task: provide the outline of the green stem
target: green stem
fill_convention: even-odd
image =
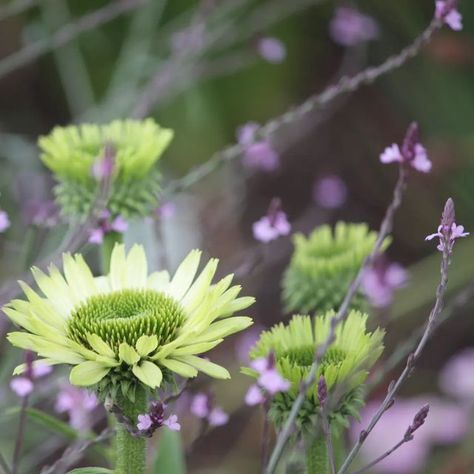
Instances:
[[[103,242],[101,248],[101,264],[102,272],[105,276],[109,272],[111,255],[114,247],[116,243],[123,243],[123,235],[119,233],[115,232],[109,232],[104,235]]]
[[[315,438],[309,437],[306,440],[306,460],[307,474],[330,474],[330,471],[325,437],[320,435]]]
[[[116,453],[116,463],[115,474],[145,474],[146,460],[146,438],[138,438],[131,435],[123,424],[118,424],[115,441]],[[144,388],[138,385],[136,389],[134,402],[124,398],[120,397],[117,402],[123,413],[135,423],[139,414],[146,413],[148,409],[147,404],[147,395]]]

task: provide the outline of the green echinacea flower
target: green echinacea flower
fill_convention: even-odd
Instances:
[[[55,191],[57,201],[63,213],[68,216],[79,217],[86,215],[91,210],[97,195],[98,183],[93,174],[94,166],[103,159],[107,148],[113,156],[110,196],[107,209],[114,215],[121,215],[127,218],[145,215],[157,207],[161,176],[156,164],[174,136],[171,130],[162,128],[151,119],[141,120],[117,120],[105,125],[85,124],[77,126],[55,127],[50,134],[39,139],[42,161],[54,174],[58,182]]]
[[[324,225],[314,230],[308,237],[298,234],[294,236],[295,249],[289,266],[284,275],[282,283],[283,291],[283,301],[287,312],[299,312],[305,314],[315,312],[321,313],[332,309],[337,310],[341,304],[349,286],[356,275],[363,261],[372,249],[377,237],[377,233],[369,230],[367,224],[358,224],[338,222],[333,231],[329,225]],[[362,292],[358,292],[351,305],[352,309],[366,310],[368,305],[365,296]],[[388,246],[389,240],[384,241],[384,249]]]
[[[297,423],[303,432],[311,432],[317,425],[320,405],[318,397],[318,380],[322,375],[327,383],[329,406],[328,416],[333,426],[346,426],[348,416],[357,416],[362,403],[361,389],[370,369],[382,353],[384,332],[378,329],[371,333],[366,330],[367,315],[352,309],[345,321],[337,327],[335,339],[318,367],[317,376],[313,385],[308,391],[303,405],[298,415]],[[308,316],[295,315],[287,325],[278,324],[269,330],[263,332],[249,356],[254,360],[273,354],[276,368],[281,376],[291,383],[289,391],[276,393],[271,400],[269,415],[276,427],[280,428],[285,421],[298,394],[301,383],[308,375],[312,364],[315,351],[327,339],[330,328],[330,322],[334,315],[333,310],[313,319]],[[254,375],[250,369],[244,369],[245,374]]]
[[[227,276],[215,284],[211,283],[219,261],[211,259],[196,279],[201,253],[196,250],[191,251],[178,268],[173,278],[165,271],[148,274],[146,257],[143,247],[136,244],[127,254],[123,245],[116,245],[112,253],[109,275],[94,277],[81,255],[63,254],[63,274],[53,265],[47,274],[34,267],[33,275],[43,295],[37,293],[26,284],[21,284],[28,300],[12,300],[3,310],[11,320],[26,331],[8,333],[8,339],[13,345],[36,352],[46,364],[68,364],[73,366],[70,375],[71,384],[82,386],[96,386],[97,391],[106,396],[120,388],[126,397],[129,386],[143,385],[153,389],[161,385],[164,374],[177,374],[186,378],[193,377],[200,371],[216,378],[230,378],[225,368],[198,356],[221,343],[224,337],[244,329],[253,323],[250,317],[232,315],[249,307],[255,300],[250,297],[238,297],[241,287],[231,286],[232,275]],[[25,368],[19,365],[15,372],[20,372]]]

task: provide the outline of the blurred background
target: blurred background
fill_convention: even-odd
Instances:
[[[249,382],[238,370],[259,330],[290,317],[282,311],[280,281],[293,249],[290,235],[262,245],[252,234],[252,224],[266,214],[272,198],[279,197],[294,232],[307,233],[318,225],[340,221],[366,222],[377,229],[396,181],[396,167],[380,165],[379,155],[387,145],[401,142],[410,121],[417,120],[434,168],[430,174],[411,173],[405,201],[397,215],[388,257],[408,270],[408,284],[396,293],[392,304],[375,310],[376,317],[387,327],[386,352],[379,368],[384,381],[376,379],[369,400],[383,398],[390,377],[399,374],[404,358],[395,356],[426,319],[438,279],[439,255],[423,238],[436,230],[443,205],[449,195],[455,199],[457,220],[469,230],[474,229],[474,3],[460,1],[465,29],[459,33],[444,27],[415,59],[379,80],[304,116],[279,130],[253,160],[239,156],[178,193],[167,192],[167,183],[183,176],[237,139],[237,129],[248,122],[266,123],[340,78],[379,63],[411,42],[433,19],[433,0],[379,2],[375,0],[347,2],[316,0],[217,0],[211,1],[122,0],[85,2],[58,0],[2,0],[0,7],[0,209],[10,216],[0,236],[0,277],[4,285],[2,304],[8,300],[12,279],[19,277],[35,262],[53,253],[67,230],[52,202],[53,179],[39,161],[36,140],[56,125],[153,116],[161,125],[175,130],[175,138],[159,164],[165,176],[163,204],[151,218],[129,223],[125,241],[145,243],[155,267],[174,267],[191,248],[198,247],[221,260],[221,273],[235,272],[246,294],[258,298],[251,311],[256,327],[244,336],[234,336],[212,356],[232,369],[233,378],[228,384],[198,379],[192,391],[211,390],[217,403],[231,416],[226,426],[210,429],[197,439],[201,425],[181,399],[182,441],[186,449],[188,473],[224,473],[259,472],[261,413],[242,404]],[[364,452],[369,461],[401,437],[419,406],[430,400],[434,408],[424,433],[372,472],[457,474],[474,472],[474,422],[469,422],[474,394],[474,328],[471,303],[474,292],[474,240],[458,241],[451,270],[446,322],[429,343],[415,374],[404,387],[396,412],[389,412]],[[24,473],[37,473],[60,457],[69,444],[77,443],[71,406],[82,406],[86,429],[98,432],[104,427],[103,414],[94,417],[82,394],[72,394],[76,401],[68,406],[64,375],[57,370],[40,382],[32,400],[39,411],[29,420],[24,455]],[[12,450],[12,427],[16,425],[18,397],[9,387],[12,368],[22,360],[22,354],[5,343],[6,319],[2,320],[0,348],[0,447],[6,454]],[[73,458],[71,466],[104,464],[104,449],[96,446]],[[360,14],[345,31],[340,7],[355,8]],[[97,247],[89,243],[83,249],[92,265],[97,259]],[[56,415],[63,421],[56,424],[42,414]],[[158,446],[149,456],[159,464]],[[63,406],[55,399],[61,390]],[[395,435],[394,420],[401,424]]]

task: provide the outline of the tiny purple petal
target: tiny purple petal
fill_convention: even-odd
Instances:
[[[255,384],[251,386],[250,387],[245,396],[245,403],[250,406],[261,404],[265,401],[265,398],[260,388]]]
[[[170,201],[171,202],[165,202],[161,204],[161,205],[156,211],[157,216],[163,219],[167,219],[173,217],[176,213],[176,205],[175,203]]]
[[[41,362],[35,361],[32,366],[33,378],[39,378],[47,375],[51,373],[53,369],[52,366],[48,365],[43,362]]]
[[[420,143],[415,145],[415,157],[410,163],[412,167],[421,172],[428,173],[432,167],[432,163],[429,159],[426,150]]]
[[[104,233],[103,229],[101,227],[97,227],[97,228],[90,229],[89,234],[88,242],[92,244],[99,245],[103,243]]]
[[[170,430],[175,431],[179,431],[181,430],[181,426],[178,422],[178,418],[177,415],[171,415],[168,419],[163,422],[163,425],[167,426]]]
[[[399,146],[396,144],[392,144],[391,146],[387,147],[384,151],[380,156],[380,161],[385,164],[395,162],[402,162],[403,160]]]
[[[286,55],[286,48],[284,44],[278,39],[273,37],[264,37],[258,42],[257,49],[261,57],[270,63],[276,64],[281,63],[285,59]]]
[[[276,369],[271,369],[261,374],[258,380],[258,384],[263,388],[269,393],[273,395],[273,394],[286,391],[290,388],[290,382],[285,379],[280,375]]]
[[[330,35],[333,41],[343,46],[353,46],[363,42],[376,39],[379,35],[379,29],[377,24],[373,18],[367,15],[362,14],[356,9],[348,7],[338,7],[330,22],[329,29]]]
[[[259,124],[255,122],[250,122],[243,125],[237,129],[237,139],[239,144],[243,146],[247,146],[251,145],[254,141],[256,132],[259,128]]]
[[[463,27],[462,22],[462,16],[459,11],[455,7],[455,3],[451,0],[436,0],[435,16],[436,18],[442,20],[452,29],[456,31],[460,31]]]
[[[138,415],[138,419],[137,428],[144,431],[149,429],[152,425],[152,421],[150,416],[147,414],[140,414],[142,415]]]
[[[111,229],[116,232],[121,233],[123,233],[127,231],[128,227],[128,222],[120,215],[115,218],[111,224]]]
[[[220,426],[224,425],[228,422],[229,418],[229,416],[222,408],[218,407],[215,407],[209,414],[208,420],[210,425],[213,426]]]
[[[268,369],[268,359],[266,358],[260,358],[253,360],[250,364],[251,367],[259,373],[261,374],[267,371]]]
[[[269,216],[265,216],[253,224],[253,234],[255,239],[265,243],[269,242],[276,239],[281,236],[288,235],[291,230],[291,226],[287,219],[286,214],[280,210],[272,220]]]
[[[248,145],[244,152],[242,163],[247,167],[257,169],[268,172],[273,171],[279,167],[279,157],[268,141],[260,141]]]
[[[313,191],[313,200],[321,207],[327,209],[336,209],[340,207],[345,203],[347,196],[347,187],[342,179],[335,175],[329,175],[317,181],[314,186]]]
[[[202,393],[197,393],[193,398],[191,403],[190,410],[192,414],[199,418],[206,418],[209,414],[209,398],[206,394]]]
[[[0,233],[5,232],[10,226],[11,225],[8,214],[5,211],[1,210],[0,211]]]
[[[34,386],[33,382],[29,379],[25,377],[16,377],[11,380],[10,384],[10,388],[15,392],[17,396],[21,397],[25,397],[29,395],[33,390]]]

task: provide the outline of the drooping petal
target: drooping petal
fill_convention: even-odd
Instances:
[[[229,379],[230,375],[228,371],[223,367],[209,361],[205,359],[191,355],[179,357],[178,356],[177,360],[188,364],[194,367],[200,371],[212,377],[220,379]]]
[[[120,359],[129,365],[133,365],[137,363],[140,359],[140,357],[133,347],[132,347],[128,344],[124,342],[119,345],[119,355]]]
[[[216,340],[194,344],[187,345],[183,347],[174,350],[172,354],[174,356],[180,356],[187,355],[200,354],[206,352],[210,350],[219,344],[224,340],[222,339],[216,339]]]
[[[155,388],[160,386],[162,379],[162,372],[159,367],[155,364],[151,362],[147,361],[142,361],[141,363],[133,366],[132,370],[135,376],[143,383],[152,388]]]
[[[88,386],[96,384],[106,376],[110,369],[109,367],[106,367],[100,363],[92,361],[87,361],[75,366],[70,373],[70,380],[71,384],[78,386]]]
[[[205,296],[207,289],[208,291],[217,268],[218,259],[211,259],[189,290],[183,300],[182,304],[186,312],[191,313],[202,301]]]
[[[113,358],[115,358],[115,353],[107,343],[99,336],[95,334],[87,334],[87,340],[94,351],[95,351],[99,354]]]
[[[156,335],[149,336],[143,335],[137,340],[136,345],[136,349],[139,355],[143,357],[146,356],[156,349],[158,345],[158,339]]]
[[[197,343],[209,341],[216,339],[219,339],[240,331],[248,327],[253,324],[252,318],[240,316],[242,317],[235,317],[223,319],[211,324],[198,338],[193,341]]]
[[[191,378],[197,376],[198,372],[195,368],[189,365],[179,361],[172,359],[163,359],[165,360],[160,360],[160,364],[167,368],[171,371],[176,373],[181,376],[187,378]]]

